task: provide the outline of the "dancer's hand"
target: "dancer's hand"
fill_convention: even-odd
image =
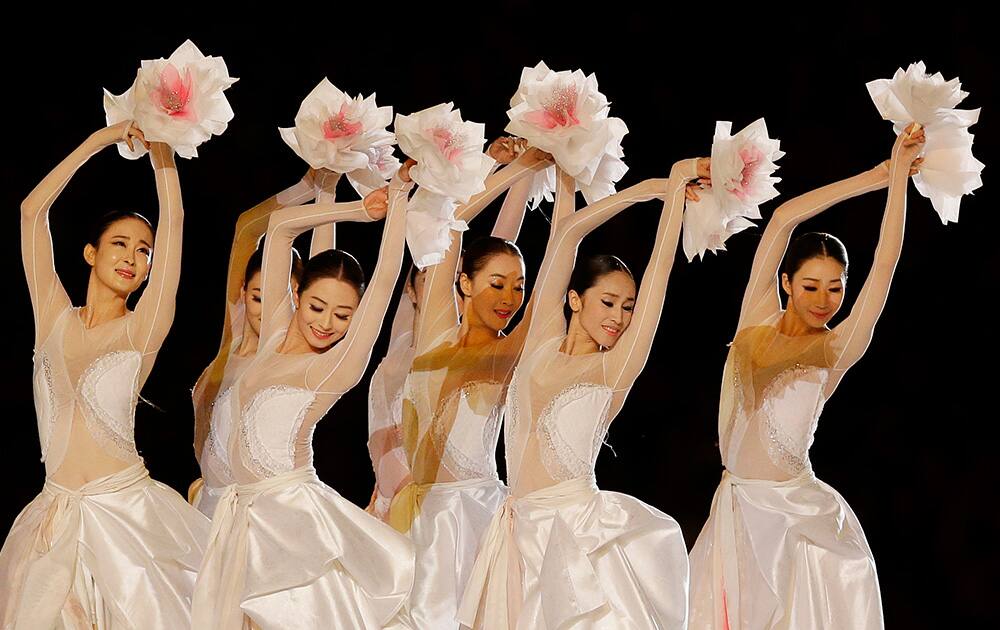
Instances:
[[[148,150],[150,146],[141,129],[132,121],[123,121],[121,122],[104,128],[96,132],[91,136],[102,148],[123,141],[126,143],[131,151],[135,151],[135,141],[137,140]]]
[[[685,196],[688,200],[699,201],[698,191],[711,186],[711,158],[699,158],[697,161],[697,179],[688,182],[685,189]]]
[[[510,136],[504,136],[497,139],[491,143],[487,150],[487,155],[500,164],[509,164],[527,149],[527,141],[522,138]]]
[[[901,164],[909,166],[909,176],[915,175],[923,161],[918,155],[923,149],[926,140],[925,129],[917,123],[910,123],[897,138],[894,144],[892,155],[896,155]]]
[[[376,221],[384,219],[386,217],[388,209],[388,185],[369,193],[363,200],[364,207],[367,214]]]
[[[401,166],[397,173],[398,177],[405,182],[411,182],[412,180],[410,175],[410,171],[412,167],[417,165],[417,162],[411,158],[408,158]]]

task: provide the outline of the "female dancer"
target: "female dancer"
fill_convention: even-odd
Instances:
[[[202,471],[202,478],[193,483],[189,492],[190,502],[211,519],[219,498],[233,481],[224,455],[231,425],[229,398],[232,383],[249,363],[258,346],[261,320],[261,273],[263,250],[257,246],[266,229],[269,217],[273,212],[286,206],[306,203],[315,198],[318,186],[327,189],[324,200],[328,200],[338,177],[310,169],[300,182],[241,214],[237,221],[229,262],[223,335],[218,353],[201,375],[192,391],[195,419],[195,453]],[[311,255],[332,248],[332,224],[314,230],[311,249]],[[302,263],[293,248],[291,290],[296,291],[302,272]]]
[[[687,558],[680,528],[669,516],[627,495],[597,490],[593,467],[609,424],[621,408],[650,351],[678,243],[685,196],[698,197],[688,183],[699,176],[709,178],[709,159],[676,162],[668,180],[649,180],[572,213],[574,182],[559,173],[555,213],[557,224],[540,271],[535,310],[520,359],[509,390],[505,440],[511,496],[497,512],[485,537],[458,615],[463,624],[472,628],[551,629],[582,626],[590,628],[685,628],[687,604]],[[574,270],[575,251],[585,235],[630,205],[656,197],[665,197],[654,248],[637,298],[633,277],[616,257],[604,256],[585,261]],[[567,289],[570,313],[568,327],[562,310]]]
[[[272,214],[264,247],[262,339],[255,358],[232,386],[231,403],[234,424],[229,441],[229,465],[237,485],[230,486],[216,508],[209,545],[196,588],[193,611],[194,628],[237,629],[252,624],[262,628],[382,628],[392,623],[407,600],[413,581],[413,551],[406,539],[346,500],[318,479],[312,466],[311,438],[316,424],[338,400],[362,378],[401,264],[405,232],[403,211],[409,187],[407,164],[388,187],[368,195],[363,202],[307,205],[283,209]],[[290,251],[294,238],[305,230],[340,220],[371,221],[384,215],[389,207],[378,264],[370,288],[364,293],[363,271],[352,256],[338,250],[324,252],[309,260],[297,293],[289,294]]]
[[[388,352],[372,375],[369,393],[369,451],[377,479],[368,511],[382,520],[387,520],[391,498],[411,481],[405,452],[402,446],[402,432],[401,427],[403,386],[412,364],[414,353],[415,314],[422,298],[427,271],[411,266],[393,319]],[[511,186],[500,210],[492,234],[496,238],[514,241],[519,233],[531,185],[531,178],[526,177]],[[518,138],[504,137],[493,142],[487,152],[499,164],[508,164],[526,148]]]
[[[35,320],[34,392],[46,479],[43,492],[19,514],[0,554],[0,628],[181,628],[190,626],[190,599],[208,531],[208,521],[169,487],[151,480],[134,443],[134,415],[138,396],[172,322],[179,275],[183,218],[179,181],[170,146],[147,142],[133,123],[122,123],[95,132],[42,180],[21,205],[22,254]],[[121,141],[142,143],[150,149],[160,207],[157,235],[147,220],[134,212],[112,212],[97,223],[84,249],[84,258],[91,268],[85,306],[74,308],[55,271],[48,217],[50,207],[77,170],[97,151]],[[150,281],[133,311],[127,309],[128,298],[148,277]]]
[[[902,244],[907,177],[920,162],[915,160],[924,140],[923,131],[909,128],[896,140],[891,159],[876,168],[793,199],[776,209],[760,242],[742,304],[737,333],[730,347],[723,378],[719,420],[720,450],[726,468],[706,524],[692,551],[691,627],[720,629],[811,628],[883,628],[881,605],[873,557],[853,511],[835,490],[815,477],[807,455],[822,407],[847,371],[865,352],[884,304]],[[826,327],[843,302],[848,258],[841,242],[828,234],[803,234],[785,249],[795,226],[838,202],[888,185],[889,190],[879,243],[871,271],[848,317],[832,329]],[[785,311],[772,283],[784,256],[780,284],[789,299]]]
[[[388,522],[409,535],[416,548],[416,579],[410,607],[416,628],[457,628],[456,609],[477,552],[480,537],[508,491],[498,478],[495,455],[504,393],[523,341],[523,324],[506,337],[502,332],[522,304],[526,270],[519,249],[509,241],[494,237],[477,240],[461,254],[461,232],[452,231],[452,243],[443,261],[428,270],[416,317],[414,355],[402,403],[402,439],[411,480],[392,500]],[[456,218],[470,222],[496,197],[516,182],[526,180],[552,163],[547,155],[529,148],[521,156],[486,179],[486,190],[456,211]],[[455,279],[461,257],[460,289],[465,299],[461,321],[456,310]]]

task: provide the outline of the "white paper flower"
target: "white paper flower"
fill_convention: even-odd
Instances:
[[[780,142],[769,138],[765,122],[762,117],[735,135],[731,135],[732,123],[717,121],[711,154],[712,188],[699,192],[700,202],[688,201],[684,219],[683,248],[690,262],[696,255],[703,258],[706,249],[714,252],[725,250],[724,243],[732,235],[754,225],[749,219],[760,219],[759,205],[779,195],[774,184],[781,180],[772,174],[779,168],[774,162],[785,154],[779,150]]]
[[[167,143],[183,158],[197,157],[197,147],[214,135],[223,133],[234,114],[223,92],[239,79],[229,77],[225,61],[220,57],[207,57],[188,39],[167,59],[143,60],[135,81],[128,91],[116,96],[105,90],[104,104],[108,123],[112,124],[129,119],[134,120],[143,131],[147,140]],[[142,155],[146,150],[131,152],[119,143],[119,151],[125,157],[134,159]]]
[[[385,128],[392,122],[392,107],[377,107],[374,94],[367,97],[359,95],[352,98],[336,87],[325,77],[301,103],[292,128],[278,128],[282,138],[311,167],[346,174],[353,187],[363,196],[385,185],[398,169],[401,163],[392,155],[392,146],[395,142],[395,135]]]
[[[973,136],[967,129],[978,121],[979,109],[969,110],[955,109],[969,94],[960,89],[961,85],[958,78],[946,81],[940,73],[927,75],[925,64],[921,61],[910,65],[906,70],[898,69],[892,79],[885,79],[868,82],[867,88],[883,119],[892,121],[896,134],[901,134],[908,123],[917,122],[924,127],[926,140],[922,153],[924,160],[919,173],[913,177],[914,183],[920,193],[929,198],[944,223],[958,220],[961,197],[982,186],[981,173],[985,165],[972,155]]]
[[[400,149],[417,163],[410,171],[410,177],[421,187],[410,200],[407,210],[407,242],[416,265],[420,268],[439,262],[450,245],[450,230],[465,230],[465,223],[454,219],[454,211],[458,204],[467,202],[472,196],[485,190],[485,179],[496,161],[482,153],[485,140],[483,124],[462,121],[459,110],[453,110],[453,104],[447,102],[407,116],[396,115],[395,130]]]
[[[615,185],[628,169],[623,160],[622,139],[629,131],[621,119],[608,116],[610,108],[606,97],[600,93],[595,75],[585,76],[581,70],[555,72],[549,69],[543,61],[532,68],[523,68],[519,88],[510,101],[511,108],[507,113],[510,121],[505,130],[525,139],[532,145],[553,155],[556,164],[576,180],[578,189],[583,192],[588,204],[615,193]],[[550,199],[555,178],[553,173],[542,172],[536,175],[532,187],[531,204],[534,209],[544,199]]]

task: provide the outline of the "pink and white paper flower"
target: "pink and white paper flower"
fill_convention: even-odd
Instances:
[[[578,190],[582,191],[589,204],[615,192],[615,185],[627,171],[620,142],[629,130],[620,118],[609,117],[610,103],[599,90],[595,74],[585,76],[581,70],[556,72],[549,69],[543,61],[533,67],[523,69],[518,89],[511,100],[506,131],[526,139],[532,145],[553,155],[556,164],[576,180]],[[536,208],[543,199],[551,200],[555,179],[553,166],[535,176],[530,196],[532,208]]]
[[[395,121],[395,132],[402,152],[418,162],[409,172],[412,180],[420,186],[410,199],[407,210],[407,242],[416,265],[421,268],[441,262],[450,245],[450,230],[466,230],[465,222],[455,219],[454,212],[458,204],[467,202],[472,196],[485,190],[485,180],[496,161],[482,153],[486,138],[484,124],[463,121],[459,110],[453,110],[453,103],[444,103],[407,116],[397,115]]]
[[[910,65],[905,71],[899,67],[892,79],[875,80],[867,84],[869,93],[883,119],[892,121],[895,132],[899,135],[910,122],[917,122],[924,127],[926,140],[922,153],[924,161],[913,180],[918,192],[931,200],[933,207],[945,224],[958,220],[961,198],[982,186],[981,173],[985,165],[972,155],[973,134],[967,129],[977,122],[980,109],[964,110],[955,108],[969,95],[962,90],[959,78],[946,81],[940,73],[927,75],[925,64],[921,61]]]
[[[781,179],[773,176],[778,167],[774,162],[785,154],[779,150],[780,141],[769,138],[765,122],[763,117],[732,136],[732,122],[717,121],[711,154],[712,187],[699,192],[700,202],[688,201],[683,221],[683,247],[689,262],[696,256],[703,258],[706,251],[725,250],[725,241],[734,234],[754,225],[750,219],[760,219],[759,205],[779,195],[774,185]]]
[[[187,158],[197,157],[197,147],[215,135],[221,135],[235,115],[223,92],[239,79],[229,76],[225,61],[220,57],[206,56],[188,39],[167,59],[143,60],[133,84],[125,93],[116,96],[104,89],[104,104],[107,122],[111,125],[126,120],[134,120],[143,131],[147,140],[167,143],[181,156]],[[130,159],[140,158],[147,151],[139,143],[135,151],[129,151],[125,143],[118,143],[120,155]]]
[[[325,169],[346,175],[353,187],[363,196],[385,185],[398,169],[401,163],[393,155],[394,134],[385,128],[392,122],[392,107],[377,107],[375,95],[350,97],[324,78],[302,102],[295,118],[295,127],[278,129],[282,139],[304,160],[314,169]]]

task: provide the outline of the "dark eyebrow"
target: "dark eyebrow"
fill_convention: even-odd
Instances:
[[[147,247],[151,249],[152,249],[152,245],[144,240],[145,239],[139,239],[139,242],[143,244]]]
[[[319,302],[323,304],[325,306],[329,304],[325,301],[321,299],[316,296],[311,296],[310,300],[314,300]]]
[[[803,280],[808,280],[818,282],[822,281],[821,280],[817,278],[805,277],[807,278],[803,278]],[[835,279],[831,280],[831,282],[842,282],[842,281],[839,277]]]

